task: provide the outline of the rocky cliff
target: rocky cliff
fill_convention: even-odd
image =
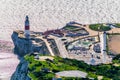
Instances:
[[[18,31],[14,31],[11,37],[12,37],[13,42],[15,47],[14,48],[14,53],[20,56],[21,57],[22,57],[27,54],[30,53],[35,53],[35,52],[43,54],[49,54],[49,52],[46,46],[44,41],[35,37],[31,36],[30,37],[29,39],[24,37],[24,33],[25,32],[21,31],[16,32]],[[20,36],[21,35],[23,36]]]
[[[24,58],[21,58],[21,60],[19,64],[16,69],[16,70],[13,75],[12,74],[11,80],[29,80],[31,79],[27,76],[28,70],[28,65],[27,61],[24,60]]]
[[[36,36],[30,36],[30,38],[29,39],[24,37],[24,32],[22,31],[14,31],[11,37],[13,41],[15,47],[14,48],[14,53],[18,55],[20,58],[19,57],[20,61],[20,62],[16,69],[16,70],[13,75],[12,74],[11,80],[30,80],[28,76],[27,75],[28,69],[28,65],[27,61],[25,61],[23,57],[27,54],[36,53],[44,55],[44,54],[48,54],[49,56],[49,52],[46,46],[44,41],[35,37]]]
[[[30,39],[21,38],[19,37],[17,32],[13,32],[12,36],[11,36],[15,47],[14,48],[14,53],[19,55],[21,57],[28,53],[32,52],[32,43]]]

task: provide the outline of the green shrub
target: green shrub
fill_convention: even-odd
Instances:
[[[29,63],[28,68],[29,68],[28,70],[30,78],[32,78],[34,80],[45,80],[49,79],[48,80],[52,79],[52,76],[53,78],[55,74],[53,74],[60,71],[69,70],[80,70],[88,73],[88,77],[92,78],[97,79],[97,75],[105,76],[104,77],[104,79],[103,80],[107,79],[107,78],[111,79],[109,78],[113,79],[118,80],[120,79],[119,75],[120,77],[120,67],[113,66],[112,64],[107,64],[94,66],[90,65],[87,64],[82,61],[79,61],[74,59],[62,58],[58,57],[54,57],[54,60],[52,61],[48,60],[44,61],[38,61],[33,59],[33,56],[28,56],[24,58],[26,58],[26,59]],[[113,61],[115,64],[116,62],[119,63],[120,59],[119,61],[119,56],[116,56]],[[50,70],[50,72],[45,72],[44,73],[43,68],[46,68]],[[75,78],[71,78],[69,79],[72,80],[78,80]],[[70,78],[64,78],[63,78],[63,80],[65,79],[66,80]],[[83,78],[78,79],[80,80]]]
[[[115,23],[116,27],[120,28],[120,23],[116,23],[116,25]]]
[[[104,26],[103,24],[93,24],[89,25],[89,28],[96,31],[108,31],[112,29],[108,26]]]

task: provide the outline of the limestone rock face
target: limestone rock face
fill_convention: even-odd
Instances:
[[[29,39],[24,37],[24,36],[24,32],[22,30],[21,32],[23,32],[23,35],[22,33],[23,36],[20,37],[19,34],[19,32],[15,31],[14,31],[11,37],[13,41],[15,48],[14,49],[14,53],[17,54],[20,58],[20,62],[16,69],[16,70],[13,75],[12,74],[11,80],[29,80],[31,79],[27,76],[28,72],[28,64],[26,60],[24,59],[24,55],[36,52],[42,54],[49,54],[49,52],[45,44],[45,42],[40,39],[38,39],[34,37],[30,37]]]
[[[28,70],[28,65],[27,61],[22,58],[21,57],[21,61],[17,67],[15,72],[14,73],[11,78],[11,80],[29,80],[31,79],[27,76]]]
[[[19,55],[21,57],[28,53],[32,52],[33,48],[32,47],[32,43],[30,39],[26,39],[18,37],[18,35],[15,31],[14,33],[13,31],[12,38],[15,48],[14,49],[14,53]]]
[[[14,48],[14,53],[21,57],[22,57],[27,54],[34,53],[36,52],[45,55],[43,54],[48,54],[49,56],[49,52],[46,46],[44,41],[40,39],[38,39],[34,37],[32,37],[28,39],[29,38],[20,37],[17,32],[14,31],[11,37],[12,37],[13,42],[15,47]]]

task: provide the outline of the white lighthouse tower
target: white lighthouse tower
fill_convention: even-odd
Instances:
[[[25,32],[25,37],[28,38],[29,38],[30,34],[30,30],[29,32],[30,28],[29,22],[29,18],[30,17],[26,16],[25,25],[25,30],[24,34]]]

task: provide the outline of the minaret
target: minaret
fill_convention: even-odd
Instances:
[[[24,34],[25,32],[25,37],[28,38],[29,38],[30,34],[29,28],[30,29],[29,21],[29,17],[27,16],[26,15],[25,26],[25,30]]]

